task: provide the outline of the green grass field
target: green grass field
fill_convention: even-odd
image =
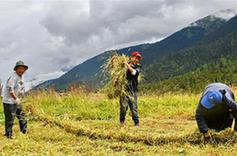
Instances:
[[[229,129],[219,133],[213,133],[213,141],[204,145],[201,135],[198,131],[194,117],[195,108],[200,95],[186,94],[145,95],[139,96],[139,112],[141,123],[140,128],[135,128],[128,112],[126,124],[125,128],[120,128],[118,122],[119,104],[117,99],[109,100],[102,94],[97,93],[71,92],[66,95],[59,95],[52,91],[32,94],[23,99],[25,108],[29,122],[29,132],[26,136],[19,132],[17,120],[15,120],[13,140],[8,140],[3,136],[4,128],[4,119],[1,106],[1,122],[0,127],[1,131],[0,140],[0,149],[1,155],[237,155],[236,148],[237,135]]]

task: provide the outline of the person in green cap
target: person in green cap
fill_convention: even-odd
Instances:
[[[18,61],[15,66],[14,69],[15,72],[9,77],[3,89],[3,103],[5,119],[5,135],[6,137],[11,139],[12,137],[12,130],[15,116],[18,118],[20,126],[20,131],[25,134],[27,130],[27,122],[25,119],[25,114],[22,109],[21,104],[20,96],[24,95],[25,91],[24,83],[24,79],[23,75],[28,68],[29,67],[23,63],[25,62],[21,61]]]

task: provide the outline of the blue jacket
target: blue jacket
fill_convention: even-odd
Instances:
[[[237,106],[235,102],[235,98],[233,93],[230,88],[226,85],[221,83],[212,83],[206,87],[203,93],[199,103],[196,110],[196,115],[195,115],[198,127],[200,131],[200,132],[205,133],[210,129],[215,129],[215,130],[219,131],[231,126],[233,119],[233,118],[237,119]],[[225,90],[226,93],[221,93],[223,94],[222,101],[220,104],[216,105],[212,108],[208,109],[204,107],[201,103],[202,98],[209,92],[215,91],[219,92],[221,90]],[[235,122],[235,126],[234,127],[235,131],[237,131],[237,122]]]

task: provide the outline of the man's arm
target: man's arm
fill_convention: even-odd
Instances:
[[[200,106],[198,106],[196,111],[196,115],[195,115],[198,127],[201,133],[203,133],[204,142],[208,142],[211,138],[211,136],[208,131],[208,127],[204,118],[202,114],[201,113]]]
[[[135,75],[139,75],[140,71],[141,71],[141,67],[137,67],[136,69],[132,68],[130,64],[126,62],[125,63],[125,64],[128,69],[131,73],[131,74],[135,76]]]
[[[204,118],[201,112],[200,107],[199,105],[196,110],[196,115],[195,116],[199,130],[200,130],[200,132],[204,134],[208,132],[208,127]]]
[[[17,97],[14,92],[10,92],[10,96],[15,100],[17,99]]]
[[[132,75],[136,75],[137,71],[131,67],[131,65],[129,63],[125,62],[125,64],[128,69],[131,73]]]
[[[221,93],[223,94],[223,102],[226,103],[226,104],[228,108],[230,112],[231,110],[231,113],[235,119],[235,123],[234,130],[237,131],[237,105],[234,100],[227,98],[225,94],[224,95],[222,91]]]

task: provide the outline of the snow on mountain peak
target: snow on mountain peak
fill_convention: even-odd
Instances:
[[[218,20],[227,21],[231,19],[233,17],[237,15],[237,8],[233,9],[228,9],[219,11],[214,13],[199,20],[190,24],[191,27],[199,26],[200,27],[206,28],[210,25],[209,24]]]
[[[237,15],[237,8],[231,8],[233,9],[228,9],[219,11],[214,13],[212,16],[216,16],[215,17],[223,19],[227,21],[233,17]]]

